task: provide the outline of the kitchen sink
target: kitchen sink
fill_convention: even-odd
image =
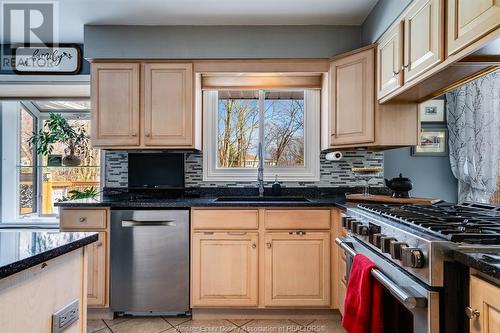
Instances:
[[[309,202],[310,200],[304,197],[290,196],[266,196],[262,197],[254,196],[232,196],[230,197],[220,197],[215,200],[217,202]]]

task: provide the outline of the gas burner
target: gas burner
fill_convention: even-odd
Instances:
[[[428,206],[411,204],[407,205],[375,204],[360,204],[358,207],[362,209],[391,219],[392,220],[434,235],[453,242],[458,242],[478,244],[500,244],[500,211],[499,207],[487,205],[467,203],[463,205],[438,205]]]

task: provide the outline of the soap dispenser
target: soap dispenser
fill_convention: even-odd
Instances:
[[[272,190],[271,188],[272,195],[276,196],[280,196],[281,194],[282,188],[279,182],[278,181],[278,175],[276,175],[275,178],[275,180],[272,186]]]

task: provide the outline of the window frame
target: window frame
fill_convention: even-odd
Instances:
[[[264,181],[273,181],[277,175],[280,181],[319,181],[320,177],[320,89],[297,89],[283,88],[281,89],[236,89],[239,90],[248,90],[259,91],[259,142],[264,143],[264,103],[265,93],[269,91],[304,91],[304,167],[276,167],[264,166]],[[217,140],[218,90],[204,90],[202,98],[203,102],[203,116],[204,120],[203,131],[203,181],[219,181],[223,182],[246,181],[255,181],[257,177],[257,168],[221,168],[217,166]]]

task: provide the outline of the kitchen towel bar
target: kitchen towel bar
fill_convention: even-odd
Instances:
[[[412,309],[418,307],[425,307],[427,304],[427,299],[419,295],[413,294],[407,288],[403,288],[398,285],[378,269],[374,268],[371,271],[372,277],[382,284],[396,299],[409,309]],[[349,256],[353,257],[357,254],[355,250],[345,242],[339,238],[336,238],[335,242],[341,247],[341,249],[347,252]]]

